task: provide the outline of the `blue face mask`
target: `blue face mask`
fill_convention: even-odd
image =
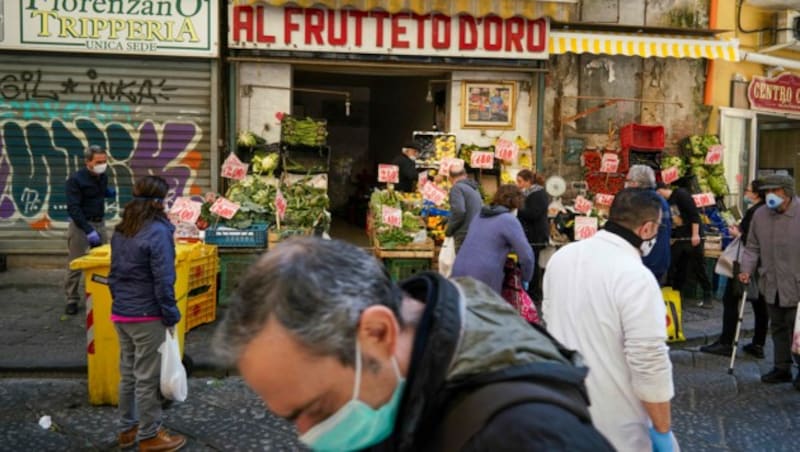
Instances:
[[[376,410],[358,399],[360,389],[362,365],[361,361],[360,346],[356,340],[356,358],[354,391],[352,399],[343,406],[335,413],[300,436],[299,440],[315,451],[349,451],[362,449],[375,445],[388,437],[393,430],[403,392],[405,381],[400,372],[396,359],[392,356],[392,364],[398,381],[391,400]]]
[[[767,207],[774,210],[781,206],[784,202],[783,198],[778,195],[774,193],[768,193],[765,198]]]
[[[743,199],[743,204],[745,208],[748,208],[753,204],[753,200],[748,197],[745,196]]]

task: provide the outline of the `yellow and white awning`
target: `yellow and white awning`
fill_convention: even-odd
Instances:
[[[650,36],[632,33],[583,32],[551,30],[549,37],[549,54],[582,53],[631,56],[664,58],[668,57],[679,58],[694,58],[717,59],[728,61],[739,61],[738,40],[725,41],[714,39],[691,38],[672,36]]]

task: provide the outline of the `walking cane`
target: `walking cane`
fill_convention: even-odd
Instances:
[[[734,364],[738,347],[738,343],[741,330],[741,326],[743,321],[743,317],[744,307],[746,303],[747,290],[746,287],[743,291],[742,297],[739,304],[738,314],[738,318],[732,350],[728,374],[732,375],[734,371]]]

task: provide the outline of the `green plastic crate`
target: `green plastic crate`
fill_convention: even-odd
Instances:
[[[221,305],[228,305],[231,297],[238,286],[239,279],[243,276],[246,271],[258,258],[261,254],[261,250],[257,251],[238,253],[220,253],[219,258],[220,264],[218,302]]]
[[[410,277],[417,273],[431,269],[431,259],[425,259],[393,258],[384,259],[384,264],[388,271],[393,281],[399,281]]]

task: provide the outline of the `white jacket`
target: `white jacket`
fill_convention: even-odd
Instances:
[[[619,451],[651,451],[651,444],[648,429],[651,424],[642,402],[667,402],[674,396],[670,359],[666,342],[666,311],[660,288],[653,275],[643,264],[639,251],[618,235],[600,230],[593,238],[568,245],[556,252],[548,263],[544,280],[543,314],[548,330],[567,347],[578,350],[583,356],[589,369],[587,386],[591,404],[590,410],[594,424]]]

